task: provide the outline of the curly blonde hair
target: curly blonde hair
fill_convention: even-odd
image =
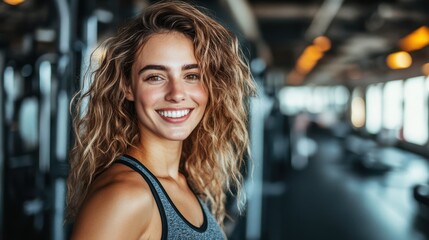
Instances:
[[[183,33],[193,41],[196,59],[202,72],[202,78],[209,95],[206,111],[201,121],[188,138],[184,141],[180,166],[180,170],[186,177],[191,188],[208,203],[219,224],[222,225],[225,215],[226,191],[239,193],[243,178],[241,171],[245,158],[248,153],[249,141],[247,129],[247,111],[246,98],[255,94],[255,86],[248,66],[239,47],[238,41],[234,34],[226,29],[201,9],[181,1],[169,1],[151,5],[119,31],[117,35],[103,42],[106,51],[100,62],[99,66],[92,74],[93,81],[88,91],[75,96],[72,105],[74,117],[73,125],[75,133],[75,143],[70,155],[71,170],[69,175],[67,203],[69,219],[74,219],[95,176],[107,168],[122,154],[140,138],[133,103],[126,100],[124,91],[131,83],[131,70],[137,53],[152,35],[171,31]],[[84,116],[80,115],[84,109]]]

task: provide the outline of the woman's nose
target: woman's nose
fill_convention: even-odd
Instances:
[[[175,102],[180,102],[184,100],[185,100],[186,96],[185,86],[184,85],[185,83],[180,79],[173,79],[175,80],[171,80],[168,84],[168,91],[166,96],[166,100],[168,101]]]

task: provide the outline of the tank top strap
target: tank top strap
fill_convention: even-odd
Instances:
[[[147,168],[141,163],[135,159],[130,156],[126,155],[121,155],[114,163],[120,163],[125,165],[129,167],[141,175],[145,180],[150,188],[152,194],[154,198],[158,208],[160,214],[162,226],[162,234],[161,239],[167,239],[168,226],[166,212],[164,208],[164,204],[162,199],[166,199],[162,191],[155,178]]]

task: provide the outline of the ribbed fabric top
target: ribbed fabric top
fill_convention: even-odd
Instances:
[[[162,235],[161,239],[224,239],[225,237],[216,221],[206,205],[201,199],[197,197],[198,200],[202,209],[204,219],[203,224],[199,227],[193,225],[188,221],[185,218],[176,207],[159,181],[142,163],[132,157],[127,155],[122,155],[115,163],[120,163],[128,166],[140,174],[148,184],[156,202],[160,213],[162,225]]]

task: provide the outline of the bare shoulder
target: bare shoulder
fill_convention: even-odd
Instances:
[[[123,165],[118,164],[114,164],[97,178],[92,185],[77,217],[73,232],[73,239],[138,239],[149,225],[152,215],[157,207],[148,185],[138,173]]]

